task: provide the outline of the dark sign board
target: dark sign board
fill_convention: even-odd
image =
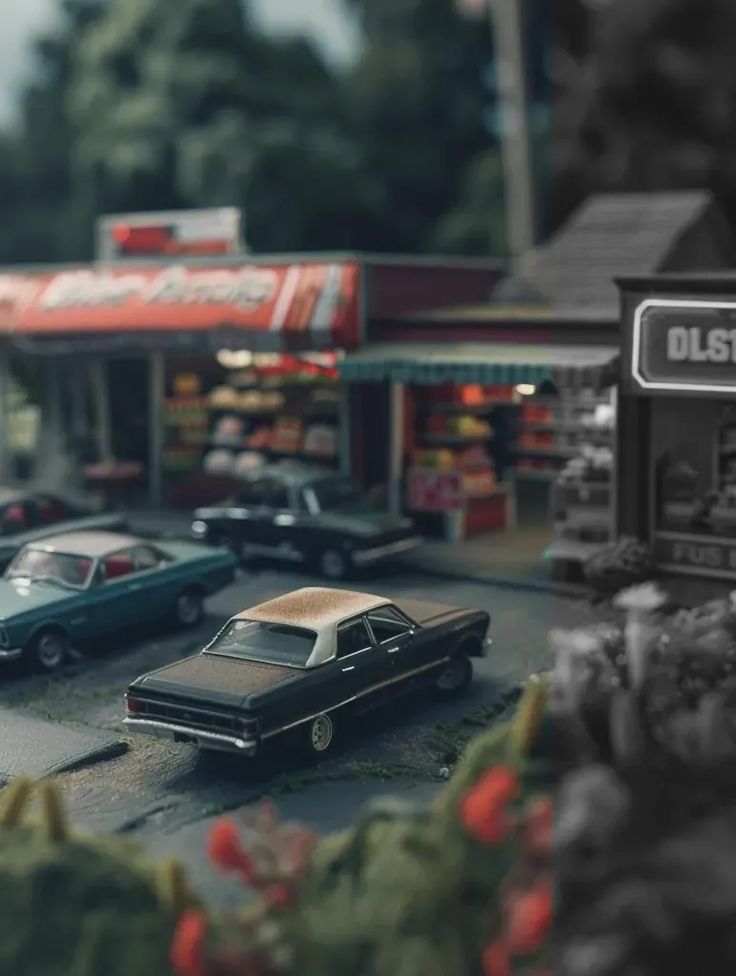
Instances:
[[[647,299],[634,309],[630,368],[634,385],[641,391],[683,392],[736,394],[736,302],[663,299]]]
[[[736,576],[736,538],[730,541],[694,535],[680,535],[668,533],[656,535],[654,545],[654,554],[657,567],[674,571],[685,571],[689,574],[716,577]]]

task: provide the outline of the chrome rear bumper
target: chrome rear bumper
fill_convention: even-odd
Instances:
[[[148,719],[141,719],[125,716],[124,723],[131,731],[146,734],[179,742],[185,742],[209,749],[234,753],[247,756],[252,756],[257,752],[258,744],[256,740],[248,740],[229,735],[199,730],[194,728]]]

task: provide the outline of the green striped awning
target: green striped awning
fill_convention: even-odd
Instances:
[[[387,343],[369,346],[346,356],[339,365],[341,379],[348,381],[377,381],[388,380],[402,383],[435,384],[447,383],[495,385],[540,384],[546,381],[568,388],[603,387],[615,382],[619,348],[610,346],[528,345],[493,343],[425,344],[421,343],[391,344]]]

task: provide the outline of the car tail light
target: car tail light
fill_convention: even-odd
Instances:
[[[127,711],[133,713],[137,713],[143,711],[144,707],[143,702],[137,699],[132,697],[126,696],[126,705]]]
[[[240,719],[240,725],[244,738],[255,738],[258,736],[259,726],[259,721],[254,718]]]

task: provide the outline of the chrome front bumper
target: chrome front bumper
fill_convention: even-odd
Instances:
[[[421,543],[421,539],[418,535],[396,542],[368,549],[355,552],[352,555],[352,559],[355,565],[366,565],[383,559],[402,554],[415,548]]]
[[[234,753],[247,756],[253,756],[258,750],[258,741],[242,739],[234,736],[195,729],[170,723],[146,719],[142,719],[126,716],[124,720],[124,725],[134,732],[151,735],[177,742],[183,742],[193,744],[203,748]]]
[[[4,663],[13,661],[19,659],[23,653],[23,648],[15,648],[11,649],[0,649],[0,663]]]

